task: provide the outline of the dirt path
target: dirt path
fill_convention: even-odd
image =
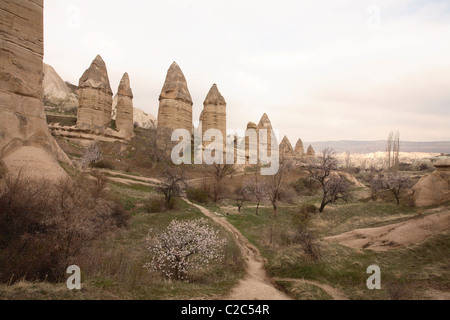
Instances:
[[[249,243],[247,239],[231,224],[223,217],[213,213],[204,207],[193,203],[183,197],[184,201],[197,208],[206,216],[210,218],[235,236],[236,242],[240,249],[246,264],[246,275],[230,293],[223,300],[292,300],[288,295],[276,289],[267,276],[264,269],[264,265],[265,261],[256,247]],[[300,282],[306,283],[317,286],[323,290],[336,300],[347,300],[347,298],[338,290],[328,285],[319,283],[313,281],[297,279],[275,279],[273,280]],[[148,178],[140,179],[148,182],[129,180],[133,178],[123,174],[119,174],[121,178],[117,177],[109,177],[109,179],[122,183],[129,184],[154,185],[159,180]]]
[[[367,249],[377,251],[384,251],[398,248],[421,242],[429,237],[442,232],[450,230],[450,210],[448,207],[445,211],[433,214],[423,217],[415,217],[403,222],[376,228],[358,229],[339,235],[325,238],[326,241],[337,242],[347,247],[359,249]]]
[[[264,260],[261,256],[257,248],[250,244],[244,236],[232,225],[223,217],[218,216],[212,213],[207,209],[201,206],[194,204],[185,198],[184,200],[189,204],[196,207],[205,215],[219,224],[234,235],[237,243],[241,251],[246,264],[246,275],[232,291],[229,295],[224,298],[226,300],[291,300],[291,298],[274,287],[269,281],[264,269]]]
[[[341,291],[326,284],[324,284],[313,281],[301,279],[283,278],[274,278],[274,280],[279,281],[283,281],[300,283],[304,283],[316,286],[320,288],[333,298],[335,300],[350,300]]]

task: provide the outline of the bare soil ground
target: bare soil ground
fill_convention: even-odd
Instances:
[[[376,228],[358,229],[339,235],[325,238],[324,240],[332,242],[337,242],[348,247],[358,249],[365,249],[377,251],[389,250],[407,246],[413,244],[418,243],[438,233],[444,232],[450,230],[450,208],[447,208],[441,212],[436,213],[426,216],[419,216],[403,222]]]

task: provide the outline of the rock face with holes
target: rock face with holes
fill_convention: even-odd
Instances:
[[[120,82],[117,94],[116,117],[116,127],[119,132],[123,132],[126,137],[132,137],[134,133],[133,102],[133,95],[132,90],[130,86],[130,81],[129,77],[127,73],[125,73],[122,78]]]
[[[423,207],[443,204],[450,201],[450,156],[442,156],[434,164],[436,171],[421,178],[417,184],[413,188],[415,205],[418,207]]]
[[[186,129],[193,135],[193,117],[192,108],[193,104],[191,96],[188,89],[187,82],[183,73],[177,63],[175,61],[169,68],[164,85],[159,98],[160,102],[158,116],[158,130],[166,129],[171,132],[177,129]]]
[[[222,135],[223,147],[223,151],[226,152],[226,139],[227,135],[226,128],[226,107],[227,105],[225,100],[219,91],[215,83],[210,90],[204,102],[204,108],[200,116],[200,121],[202,124],[202,136],[205,137],[205,133],[209,130],[214,129],[220,131]],[[203,141],[203,146],[206,147],[212,143],[204,140]]]
[[[79,80],[79,104],[77,116],[77,127],[84,127],[99,128],[109,126],[111,122],[112,106],[112,100],[113,94],[111,89],[106,65],[100,55],[97,56]]]
[[[57,161],[64,162],[70,164],[68,157],[60,148],[50,133],[46,121],[43,103],[43,0],[1,0],[0,5],[0,147],[0,156],[11,172],[29,169],[30,174],[41,177],[45,175],[48,179],[66,177],[66,174],[59,165]]]

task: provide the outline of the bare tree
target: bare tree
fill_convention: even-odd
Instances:
[[[160,143],[161,140],[170,141],[171,137],[167,129],[163,128],[158,131],[155,129],[143,129],[138,131],[133,141],[133,146],[135,147],[137,156],[141,155],[145,158],[151,160],[155,164],[163,162],[169,162],[170,156],[170,152],[171,144],[167,143]]]
[[[278,202],[282,194],[285,190],[289,188],[288,175],[292,165],[292,163],[287,160],[282,160],[279,165],[279,171],[274,175],[270,176],[266,176],[264,182],[264,189],[273,207],[273,217],[277,219],[278,213]]]
[[[210,167],[210,173],[213,179],[213,199],[215,203],[217,203],[222,195],[224,191],[225,188],[224,183],[224,179],[228,176],[232,176],[236,169],[234,165],[224,164],[214,164],[208,167]]]
[[[306,169],[309,173],[311,180],[318,182],[322,190],[322,200],[319,212],[323,212],[326,206],[331,203],[335,203],[336,201],[341,200],[348,202],[350,195],[350,189],[348,181],[346,179],[339,177],[332,177],[333,172],[337,171],[337,161],[335,157],[335,152],[330,148],[325,148],[319,156],[316,161],[310,163]]]
[[[266,195],[265,185],[264,182],[260,180],[256,174],[255,177],[249,179],[244,181],[243,184],[243,188],[245,193],[249,195],[249,197],[255,199],[253,200],[257,201],[256,214],[257,216],[259,213],[259,208],[261,203]]]
[[[240,213],[244,203],[247,199],[246,193],[242,187],[243,186],[239,186],[235,189],[234,193],[234,197],[236,201],[236,204],[238,208],[238,212]]]
[[[409,177],[397,174],[390,173],[389,175],[383,176],[378,175],[373,179],[371,184],[372,188],[372,198],[374,199],[379,192],[386,190],[391,192],[394,196],[396,200],[397,205],[400,205],[400,200],[405,190],[410,187],[411,182]]]
[[[171,201],[174,197],[178,197],[182,195],[184,187],[187,187],[187,178],[185,173],[183,169],[179,167],[173,167],[167,166],[161,171],[160,178],[163,180],[158,185],[156,189],[160,192],[164,194],[166,204],[166,208],[169,208]]]
[[[85,148],[83,153],[82,160],[81,160],[83,165],[89,165],[91,169],[95,164],[103,159],[103,156],[100,150],[100,145],[98,141],[96,141],[88,144]]]

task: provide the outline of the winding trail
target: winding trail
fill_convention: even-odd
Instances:
[[[245,238],[238,229],[237,229],[222,216],[213,213],[205,207],[195,204],[185,198],[182,198],[186,203],[197,208],[205,215],[220,225],[233,235],[244,259],[246,266],[246,275],[232,290],[227,296],[223,297],[224,300],[292,300],[288,295],[278,290],[271,282],[264,269],[265,260],[261,255],[258,249]],[[328,285],[312,281],[300,279],[289,279],[277,278],[271,280],[278,281],[284,281],[302,283],[307,283],[319,287],[336,300],[347,300],[347,297],[338,290]],[[116,174],[116,177],[108,177],[109,179],[120,183],[153,186],[159,182],[157,179],[141,177],[130,177],[124,174]],[[141,181],[131,180],[135,178]]]
[[[292,300],[290,297],[275,288],[270,282],[264,270],[264,260],[260,254],[258,249],[248,242],[248,240],[232,225],[223,217],[217,216],[207,209],[199,205],[193,203],[186,199],[182,199],[187,203],[199,209],[202,213],[216,222],[233,234],[240,249],[246,263],[246,275],[231,292],[228,296],[224,297],[225,300]]]

